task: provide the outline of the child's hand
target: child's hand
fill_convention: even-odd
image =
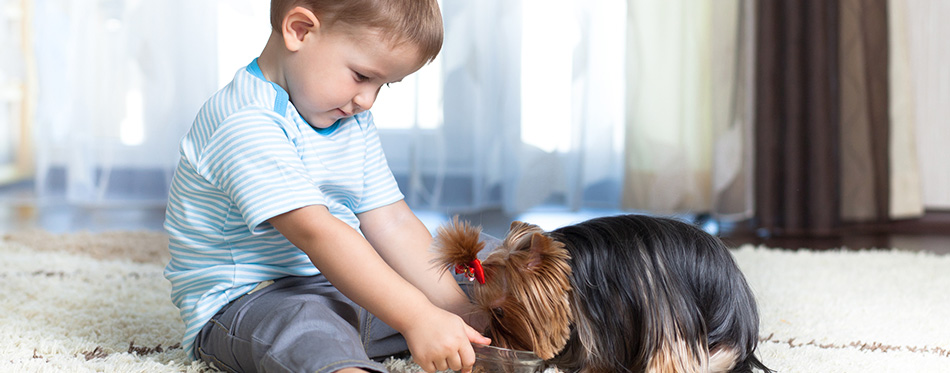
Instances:
[[[464,322],[459,316],[433,306],[430,311],[417,315],[414,325],[407,332],[403,333],[406,339],[414,361],[423,369],[428,372],[450,369],[464,373],[470,372],[475,361],[475,353],[470,343],[490,344],[490,340],[480,334]]]

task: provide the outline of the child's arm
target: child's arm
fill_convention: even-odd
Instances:
[[[392,204],[359,214],[363,234],[385,261],[398,273],[426,295],[431,302],[440,307],[463,317],[470,325],[479,326],[472,323],[469,317],[475,314],[472,304],[456,282],[454,277],[435,264],[436,257],[431,249],[432,237],[429,232],[403,200]]]
[[[470,342],[486,343],[485,339],[463,322],[461,318],[446,311],[431,303],[424,293],[397,274],[359,233],[343,222],[331,215],[324,206],[312,205],[279,215],[268,221],[296,246],[305,252],[331,283],[345,295],[405,336],[415,361],[424,369],[428,371],[449,369],[469,371],[474,362],[474,354]]]

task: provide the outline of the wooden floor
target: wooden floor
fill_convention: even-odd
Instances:
[[[838,234],[820,237],[811,236],[771,237],[763,237],[748,229],[737,228],[719,235],[730,246],[749,244],[791,249],[807,248],[821,250],[843,248],[854,250],[867,249],[895,249],[922,252],[929,252],[942,255],[950,254],[950,211],[927,211],[922,218],[899,220],[875,224],[846,225],[840,228]]]
[[[897,232],[891,233],[856,232],[834,237],[759,237],[754,234],[724,231],[719,234],[728,247],[736,247],[747,244],[789,249],[813,249],[820,250],[844,248],[852,250],[873,249],[896,249],[950,255],[950,229],[942,229],[950,220],[950,216],[942,216],[935,222],[912,226],[898,226]],[[0,206],[0,233],[30,229],[40,229],[57,233],[81,231],[99,232],[108,231],[133,230],[161,231],[164,218],[164,208],[154,207],[145,207],[130,209],[107,208],[51,207],[43,208]],[[608,215],[616,213],[612,211],[591,211],[580,213],[549,212],[541,211],[511,216],[495,211],[459,215],[460,218],[482,226],[485,232],[497,237],[504,237],[511,220],[522,220],[540,225],[543,229],[552,229],[600,215]],[[445,214],[421,212],[419,216],[432,232],[449,218]]]
[[[800,249],[809,249],[822,250],[843,248],[851,250],[874,249],[895,249],[919,252],[929,252],[942,255],[950,254],[950,234],[921,233],[917,234],[851,234],[838,237],[799,237],[763,238],[745,234],[727,234],[720,237],[729,247],[737,247],[745,244],[760,245],[776,248],[783,248],[795,250]]]
[[[96,232],[115,231],[163,231],[164,208],[154,207],[146,207],[129,209],[119,208],[92,208],[57,206],[39,208],[22,206],[8,206],[0,207],[0,233],[33,229],[38,229],[56,233],[64,233],[82,231]]]

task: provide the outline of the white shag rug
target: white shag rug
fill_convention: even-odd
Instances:
[[[184,329],[168,297],[170,286],[162,276],[167,239],[162,233],[144,232],[83,233],[58,235],[35,231],[7,234],[0,241],[0,356],[0,372],[199,372],[214,371],[202,363],[188,361],[178,342]],[[785,251],[747,246],[733,251],[758,298],[761,316],[761,341],[759,353],[765,364],[781,372],[950,372],[950,257],[899,251]],[[419,368],[403,359],[385,362],[393,372],[417,372]]]

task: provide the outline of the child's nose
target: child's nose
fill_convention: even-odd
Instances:
[[[377,96],[378,91],[366,90],[361,90],[353,99],[354,104],[360,111],[369,110],[374,103]]]

